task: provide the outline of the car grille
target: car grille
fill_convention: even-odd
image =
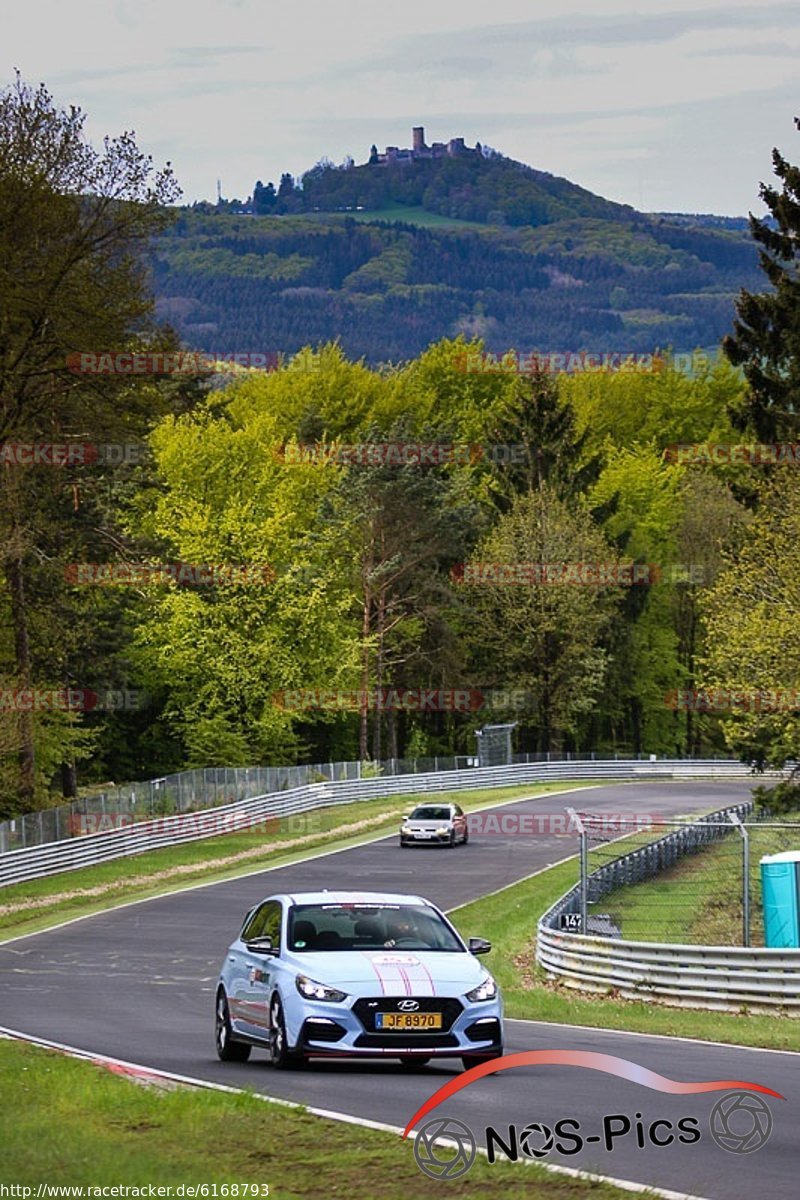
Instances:
[[[430,997],[387,997],[359,998],[354,1004],[352,1009],[366,1031],[371,1034],[375,1033],[375,1014],[379,1012],[401,1012],[399,1004],[406,999],[415,999],[418,1006],[414,1012],[440,1012],[442,1016],[442,1028],[423,1035],[415,1031],[399,1031],[388,1033],[378,1030],[378,1035],[383,1039],[388,1038],[396,1042],[400,1039],[406,1040],[406,1035],[413,1032],[415,1037],[423,1036],[426,1040],[425,1044],[434,1044],[428,1040],[449,1030],[462,1012],[463,1007],[460,1001],[454,998]]]
[[[439,1031],[423,1034],[405,1031],[394,1033],[380,1033],[361,1034],[355,1040],[354,1045],[359,1048],[368,1048],[383,1049],[396,1048],[400,1050],[457,1047],[459,1043],[455,1035]]]

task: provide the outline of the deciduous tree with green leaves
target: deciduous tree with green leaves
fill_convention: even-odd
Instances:
[[[723,730],[728,747],[744,758],[778,767],[800,758],[800,524],[800,481],[794,468],[783,468],[761,486],[759,506],[746,530],[740,546],[725,555],[723,569],[706,599],[705,614],[708,638],[698,674],[700,689],[721,689],[724,709],[729,701],[731,708],[723,717]]]
[[[105,141],[102,151],[95,150],[84,137],[85,114],[78,108],[60,109],[43,84],[34,90],[18,76],[15,83],[0,94],[0,437],[7,443],[67,442],[98,443],[123,441],[143,432],[159,405],[158,390],[118,375],[90,376],[70,371],[67,357],[77,352],[169,347],[174,339],[157,331],[143,256],[151,237],[169,220],[165,207],[179,196],[170,166],[156,172],[129,132]],[[37,684],[64,686],[55,663],[45,677],[36,674],[31,622],[33,611],[43,603],[33,576],[33,564],[41,561],[38,532],[31,524],[27,492],[33,481],[61,496],[60,520],[67,523],[78,498],[78,485],[67,469],[44,478],[41,472],[7,461],[0,471],[0,529],[2,533],[2,603],[12,631],[2,672],[24,691]],[[36,762],[37,718],[33,711],[18,712],[16,800],[23,809],[36,803],[38,780]]]
[[[564,582],[507,584],[481,582],[464,587],[464,602],[469,608],[475,669],[490,687],[523,693],[526,701],[517,711],[517,719],[535,735],[537,751],[557,751],[598,703],[608,663],[603,642],[618,604],[618,588]],[[473,553],[473,564],[546,564],[605,563],[615,558],[610,546],[585,509],[567,504],[548,484],[517,497]]]

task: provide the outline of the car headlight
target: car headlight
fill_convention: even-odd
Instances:
[[[438,837],[450,837],[451,830],[447,828],[441,828],[437,831]]]
[[[489,975],[475,988],[466,994],[466,998],[472,1002],[476,1002],[487,1001],[493,999],[497,996],[498,989],[493,977]]]
[[[346,993],[313,980],[303,975],[298,975],[295,982],[298,992],[307,999],[335,1002],[340,1002],[348,998]]]
[[[413,826],[408,823],[404,823],[401,827],[401,831],[404,833],[409,833],[413,832]]]

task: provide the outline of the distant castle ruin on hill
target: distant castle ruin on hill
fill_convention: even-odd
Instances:
[[[372,165],[384,165],[410,163],[423,160],[472,155],[482,156],[483,151],[479,141],[474,148],[467,147],[463,137],[452,138],[447,142],[435,142],[430,146],[426,145],[423,125],[412,129],[412,148],[399,148],[395,146],[386,146],[385,152],[381,154],[373,143],[368,163]]]

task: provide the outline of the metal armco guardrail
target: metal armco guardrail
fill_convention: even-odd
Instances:
[[[724,1010],[776,1011],[780,1009],[800,1016],[800,951],[779,950],[633,942],[569,933],[558,933],[540,926],[537,959],[546,970],[580,989],[614,993],[624,998],[641,1000],[648,995],[668,1004]]]
[[[120,829],[75,836],[60,841],[9,851],[0,856],[0,887],[241,829],[242,822],[279,818],[333,805],[381,797],[573,780],[630,781],[658,778],[752,778],[748,765],[732,760],[627,760],[563,761],[465,769],[309,784],[289,790],[271,793],[202,811],[135,822]]]
[[[629,1000],[653,997],[666,1004],[724,1010],[783,1011],[800,1016],[800,950],[668,944],[638,941],[560,930],[560,916],[580,912],[580,885],[575,886],[544,914],[538,925],[537,960],[542,967],[568,985],[586,991],[611,992]],[[617,887],[646,879],[720,837],[737,835],[733,826],[724,826],[730,812],[743,819],[752,807],[748,804],[727,808],[687,825],[644,847],[618,857],[589,876],[590,898],[595,901]]]

